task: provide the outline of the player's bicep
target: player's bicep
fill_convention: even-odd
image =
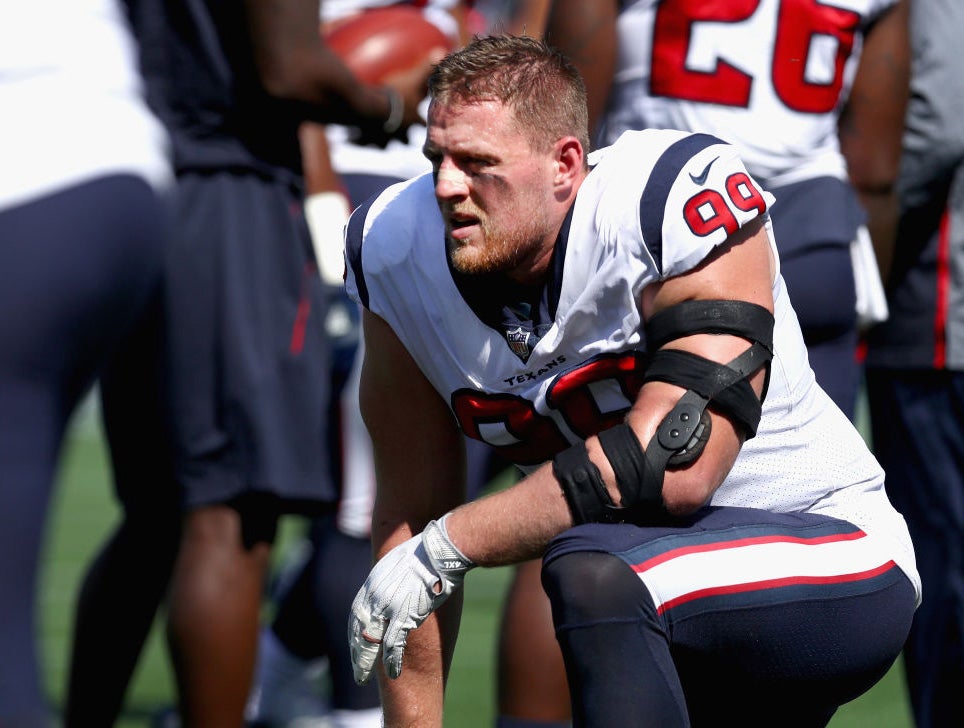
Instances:
[[[701,454],[680,470],[671,466],[666,472],[662,495],[667,508],[676,513],[690,512],[708,500],[732,467],[744,440],[756,431],[770,354],[773,310],[772,285],[775,267],[768,230],[759,218],[741,228],[694,270],[645,288],[643,305],[648,334],[657,334],[651,328],[654,316],[664,314],[660,328],[665,340],[647,343],[653,347],[652,362],[628,419],[643,442],[653,446],[653,434],[671,411],[675,412],[687,396],[709,397],[707,405],[710,420]],[[718,333],[690,333],[709,322]],[[676,323],[667,328],[665,314],[674,316]],[[715,393],[716,382],[728,380],[729,384]],[[692,307],[698,301],[707,301],[707,305]],[[691,316],[697,315],[704,321],[696,322]]]
[[[772,312],[773,308],[772,286],[776,273],[776,263],[765,218],[758,217],[747,223],[711,252],[700,265],[687,272],[664,280],[645,289],[643,301],[644,318],[648,320],[654,314],[673,305],[687,300],[716,299],[742,300],[763,306]]]
[[[643,316],[647,321],[655,314],[685,301],[708,300],[741,301],[760,306],[773,313],[772,285],[776,274],[776,265],[768,228],[763,218],[757,218],[744,226],[719,246],[695,269],[646,288],[643,293]],[[741,337],[732,335],[698,334],[677,339],[666,346],[682,349],[720,363],[726,363],[744,351],[749,343]],[[762,393],[764,372],[759,371],[749,379],[756,392]]]

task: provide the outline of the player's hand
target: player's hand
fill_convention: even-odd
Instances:
[[[430,50],[421,62],[414,66],[386,75],[381,82],[383,91],[389,97],[391,110],[389,117],[382,123],[357,126],[360,135],[353,140],[358,144],[375,146],[383,148],[392,140],[397,140],[407,144],[409,128],[414,125],[423,125],[427,124],[420,110],[421,103],[427,94],[427,80],[435,65],[445,56],[446,50],[442,46]]]
[[[355,681],[359,684],[369,683],[380,648],[387,675],[393,679],[400,675],[409,630],[416,628],[463,583],[465,573],[475,565],[449,541],[445,526],[446,516],[438,521],[431,521],[422,533],[395,547],[376,563],[354,600],[349,620],[349,641]]]
[[[404,108],[402,126],[406,129],[413,124],[426,124],[419,110],[420,103],[427,95],[427,81],[435,66],[445,57],[447,50],[443,47],[437,47],[429,50],[420,63],[412,67],[386,75],[383,83],[396,91],[403,100]]]

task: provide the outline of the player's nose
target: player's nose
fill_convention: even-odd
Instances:
[[[435,192],[438,199],[450,199],[456,197],[462,197],[468,195],[467,179],[466,174],[450,161],[443,161],[435,174]]]

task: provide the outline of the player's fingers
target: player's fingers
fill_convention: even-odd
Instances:
[[[365,684],[370,681],[372,673],[385,629],[386,621],[381,617],[372,615],[366,596],[364,586],[354,601],[349,617],[348,633],[354,680],[359,684]]]
[[[383,646],[383,660],[387,674],[392,679],[398,678],[402,670],[402,666],[407,640],[408,629],[402,629],[394,632],[391,638],[386,640]]]
[[[373,617],[364,627],[360,633],[360,639],[369,644],[379,645],[382,644],[383,639],[386,628],[387,620],[383,617]]]
[[[351,644],[351,655],[354,681],[359,685],[366,685],[371,679],[374,666],[377,659],[378,652],[380,645],[366,642],[362,640]]]
[[[359,623],[353,632],[350,642],[350,648],[354,680],[361,685],[369,683],[381,644],[385,622],[380,619],[376,619],[365,625]]]
[[[424,618],[424,614],[420,620],[417,616],[416,599],[415,595],[409,595],[400,606],[401,608],[396,611],[396,616],[389,621],[384,634],[382,659],[388,676],[393,679],[397,678],[402,670],[402,666],[409,630],[417,627]]]

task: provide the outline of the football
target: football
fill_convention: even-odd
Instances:
[[[453,41],[437,26],[426,18],[418,8],[402,5],[370,9],[334,22],[323,28],[322,35],[329,46],[362,81],[372,84],[381,84],[390,74],[410,69],[425,62],[432,50],[443,47],[447,53],[454,48]]]

